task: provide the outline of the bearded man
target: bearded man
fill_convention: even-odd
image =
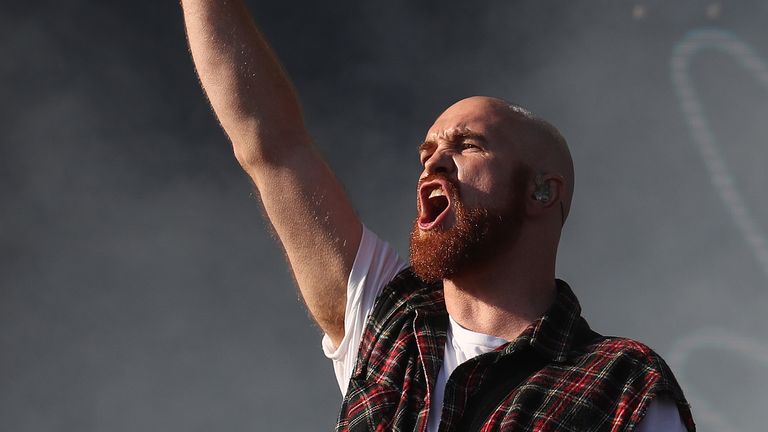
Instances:
[[[645,345],[624,338],[604,337],[591,330],[581,315],[577,299],[566,283],[555,278],[555,261],[561,230],[569,213],[574,181],[572,162],[566,142],[553,126],[524,109],[497,98],[471,97],[450,106],[433,124],[419,149],[423,170],[417,188],[418,215],[411,234],[411,267],[407,266],[390,247],[361,224],[336,179],[311,144],[293,88],[241,1],[182,0],[191,52],[204,89],[233,146],[235,156],[257,188],[265,210],[283,246],[307,308],[324,332],[323,349],[333,364],[344,399],[336,429],[360,431],[564,431],[695,431],[687,402],[664,361]]]

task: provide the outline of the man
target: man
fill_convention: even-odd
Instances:
[[[580,315],[579,304],[567,284],[554,278],[556,253],[562,227],[568,215],[574,183],[571,158],[566,143],[554,127],[521,108],[496,98],[472,97],[452,105],[435,121],[419,150],[423,168],[417,191],[418,217],[412,230],[410,268],[384,243],[362,225],[333,175],[311,144],[293,88],[241,1],[182,0],[190,47],[202,84],[222,125],[233,144],[235,156],[257,187],[266,212],[284,248],[305,303],[325,334],[322,347],[333,363],[344,396],[338,430],[456,431],[471,430],[695,430],[687,403],[665,363],[646,346],[626,339],[603,337],[591,331]]]

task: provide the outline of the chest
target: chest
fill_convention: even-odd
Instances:
[[[425,431],[438,429],[447,432],[462,430],[467,421],[465,413],[477,396],[492,389],[499,376],[513,372],[516,367],[515,355],[504,354],[504,361],[500,361],[501,352],[474,353],[451,347],[447,319],[414,312],[406,316],[394,318],[364,336],[359,361],[349,385],[338,424],[338,430],[371,431]],[[623,395],[623,387],[614,383],[626,381],[629,377],[616,376],[618,371],[607,369],[594,358],[584,357],[578,363],[545,364],[501,396],[483,418],[485,426],[481,430],[511,430],[564,431],[607,430],[628,395]]]

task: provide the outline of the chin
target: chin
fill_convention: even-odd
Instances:
[[[426,282],[435,282],[453,277],[481,267],[517,239],[520,231],[521,218],[505,216],[482,209],[465,210],[460,206],[456,206],[456,223],[446,229],[434,229],[427,231],[420,229],[418,221],[413,226],[410,242],[410,262],[416,275]]]

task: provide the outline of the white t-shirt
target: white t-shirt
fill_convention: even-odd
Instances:
[[[332,360],[336,378],[342,393],[345,393],[354,368],[359,347],[367,318],[380,292],[398,273],[408,266],[389,244],[381,240],[364,226],[363,234],[348,282],[344,324],[346,333],[338,347],[334,347],[329,337],[325,335],[322,340],[322,347],[326,356]],[[437,431],[440,421],[445,385],[453,370],[464,362],[478,355],[492,351],[508,341],[501,338],[472,331],[462,327],[449,317],[449,324],[442,366],[431,394],[430,412],[428,422],[428,432]],[[686,432],[676,406],[671,399],[662,396],[651,403],[644,418],[638,428],[637,432]]]

